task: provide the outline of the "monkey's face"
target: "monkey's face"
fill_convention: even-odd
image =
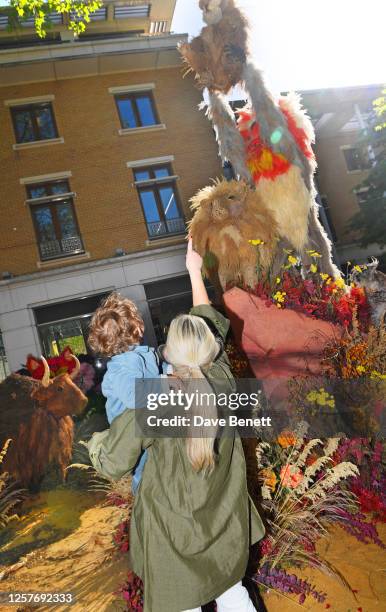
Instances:
[[[204,223],[208,226],[214,223],[221,223],[225,221],[232,223],[243,213],[245,206],[249,188],[245,182],[233,180],[228,182],[224,180],[217,180],[214,185],[208,186],[198,192],[191,200],[193,210],[197,211],[198,215],[195,215],[196,222]]]
[[[221,20],[222,16],[222,5],[224,2],[224,0],[200,0],[199,4],[200,8],[203,12],[203,18],[205,22],[209,25],[213,25],[217,23]]]

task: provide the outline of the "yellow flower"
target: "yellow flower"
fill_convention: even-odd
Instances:
[[[306,400],[312,403],[315,403],[321,406],[329,406],[334,409],[335,405],[335,401],[334,397],[327,392],[322,386],[318,391],[316,390],[310,391],[306,397]]]
[[[276,277],[276,284],[280,284],[281,280],[281,278],[280,277]]]
[[[354,264],[353,269],[356,271],[360,273],[362,272],[362,270],[361,266],[357,265],[355,265]]]
[[[314,258],[321,258],[322,256],[321,254],[314,250],[307,250],[307,254]]]
[[[259,473],[259,475],[262,480],[264,485],[268,487],[272,492],[275,490],[278,480],[276,475],[273,470],[272,470],[268,468],[263,468]]]
[[[273,296],[273,299],[278,302],[281,303],[282,303],[286,300],[285,299],[286,292],[277,291]]]
[[[325,273],[320,273],[320,278],[321,276],[322,280],[327,280],[329,277],[329,275]]]
[[[343,289],[345,287],[345,283],[344,279],[340,278],[337,279],[336,278],[334,282],[336,286],[337,287]]]
[[[248,242],[254,246],[262,245],[265,244],[264,241],[263,241],[259,239],[255,239],[253,240],[248,240]]]
[[[362,372],[363,374],[366,370],[366,369],[363,365],[357,365],[356,368],[357,372],[361,374]]]
[[[297,259],[297,258],[291,255],[289,255],[288,258],[288,262],[293,265],[296,265],[298,260]]]
[[[310,272],[312,273],[316,273],[318,268],[317,269],[317,265],[313,263],[314,264],[311,264],[310,268]]]
[[[371,370],[370,378],[373,379],[377,379],[386,380],[386,374],[383,374],[377,371],[378,370],[373,370],[372,372]]]

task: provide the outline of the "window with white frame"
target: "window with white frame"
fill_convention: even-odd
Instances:
[[[173,172],[171,162],[163,162],[147,165],[145,161],[144,164],[139,166],[133,167],[134,178],[146,223],[148,235],[150,239],[155,239],[171,235],[176,235],[186,233],[185,221],[178,195],[176,183],[177,176]]]
[[[45,261],[84,253],[84,249],[75,210],[73,198],[74,194],[70,190],[68,179],[60,179],[52,181],[26,185],[27,191],[27,201],[30,207],[33,222],[41,260]]]
[[[147,127],[160,124],[152,91],[136,91],[119,93],[115,95],[115,100],[122,129],[126,129],[142,127]]]

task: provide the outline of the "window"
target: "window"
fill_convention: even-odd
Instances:
[[[152,21],[150,24],[150,34],[158,34],[166,32],[168,22],[163,20],[164,21]]]
[[[362,148],[356,147],[348,147],[342,149],[346,164],[347,169],[349,172],[354,171],[360,171],[368,169],[370,166],[370,162],[368,156]]]
[[[27,105],[11,107],[11,112],[16,138],[17,143],[23,143],[57,138],[58,134],[52,106],[50,102],[45,103],[31,104]]]
[[[140,4],[134,5],[131,4],[129,5],[114,6],[114,19],[140,18],[148,17],[150,13],[150,4],[146,3],[139,5]]]
[[[59,354],[66,346],[70,346],[75,354],[84,354],[88,352],[87,344],[88,330],[90,321],[94,312],[101,302],[108,294],[104,293],[65,302],[62,302],[40,307],[34,310],[35,318],[43,352],[47,356],[52,357]]]
[[[89,15],[90,21],[103,21],[107,19],[107,7],[103,7],[99,9],[98,9]],[[76,11],[71,11],[70,14],[70,18],[75,21],[79,21],[80,18]]]
[[[0,30],[4,30],[7,29],[9,24],[8,15],[0,15]]]
[[[171,322],[178,314],[190,311],[192,303],[191,284],[188,276],[185,275],[154,282],[144,285],[145,292],[151,316],[156,339],[158,344],[162,344],[166,342],[167,333]],[[205,283],[210,299],[214,299],[214,289],[206,280]]]
[[[84,251],[74,207],[72,194],[67,180],[59,180],[48,183],[40,183],[28,185],[27,190],[35,231],[38,243],[41,260],[47,260],[84,253]]]
[[[156,110],[154,100],[152,93],[149,91],[147,92],[138,92],[127,94],[116,95],[115,99],[119,115],[122,129],[124,129],[156,125],[160,123]]]
[[[180,234],[185,232],[185,221],[180,206],[175,181],[177,177],[172,172],[171,164],[168,163],[151,166],[138,168],[133,169],[135,180],[143,211],[147,226],[148,235],[152,239],[161,237],[172,234]]]

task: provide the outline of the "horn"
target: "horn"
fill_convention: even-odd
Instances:
[[[75,369],[71,372],[70,377],[73,380],[77,377],[80,371],[80,363],[78,359],[75,355],[72,354],[71,356],[74,360],[76,365]]]
[[[44,372],[43,377],[41,382],[43,387],[47,387],[49,386],[50,378],[50,369],[48,364],[44,356],[41,356],[41,361],[43,362],[44,368]]]

